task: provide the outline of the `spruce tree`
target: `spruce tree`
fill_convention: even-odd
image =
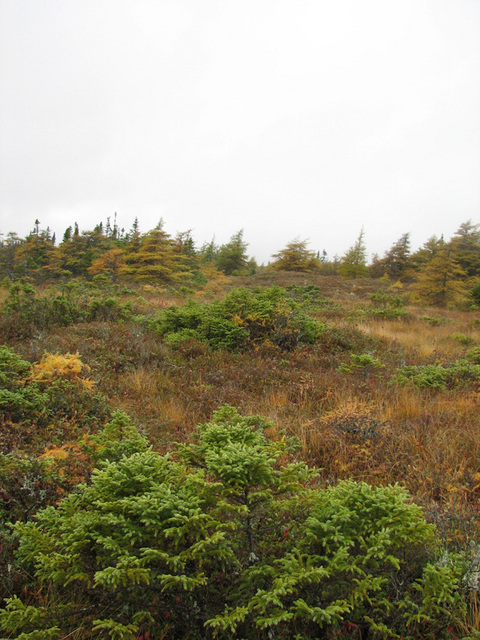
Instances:
[[[380,269],[382,271],[381,275],[386,273],[392,281],[405,280],[411,279],[410,264],[410,233],[405,233],[399,238],[385,254],[383,258],[376,267],[376,270]]]
[[[307,249],[308,241],[297,238],[287,244],[285,248],[273,255],[274,261],[269,265],[271,269],[278,270],[308,272],[315,272],[319,271],[321,267],[319,258],[315,253]]]
[[[433,259],[418,273],[416,281],[412,288],[414,293],[421,302],[442,307],[459,304],[466,299],[467,291],[467,287],[465,281],[466,277],[466,273],[456,260],[450,246],[446,245],[441,248]]]
[[[473,224],[470,219],[469,221],[462,223],[450,241],[450,245],[453,257],[466,273],[467,277],[480,276],[480,224]]]
[[[354,279],[368,275],[368,268],[366,264],[366,247],[364,241],[364,230],[362,229],[354,245],[345,253],[340,262],[338,269],[339,274],[346,278]]]
[[[173,283],[178,279],[182,271],[181,264],[181,258],[175,250],[173,239],[163,229],[162,219],[155,228],[140,237],[132,237],[126,251],[125,260],[125,265],[121,270],[122,274],[130,276],[139,281],[148,281],[162,283]],[[138,248],[134,245],[139,241]]]
[[[248,246],[243,237],[244,232],[243,229],[233,235],[227,244],[221,246],[216,257],[216,267],[227,275],[245,275],[248,271],[248,256],[246,250]]]

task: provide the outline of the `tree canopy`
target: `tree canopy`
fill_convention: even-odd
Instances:
[[[295,271],[304,272],[314,272],[319,270],[321,266],[320,262],[313,251],[308,250],[308,241],[296,238],[288,243],[285,248],[273,255],[274,261],[270,263],[270,267],[275,270]]]

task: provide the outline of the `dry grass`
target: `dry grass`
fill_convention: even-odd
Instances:
[[[472,315],[459,312],[443,312],[441,316],[436,310],[433,315],[431,310],[421,310],[410,308],[411,321],[399,320],[388,321],[376,319],[359,322],[356,326],[358,330],[367,335],[379,338],[400,346],[410,351],[416,358],[425,359],[445,359],[458,357],[464,353],[466,347],[476,344],[480,344],[480,328],[472,323]],[[439,319],[439,325],[431,324],[427,318]],[[421,313],[421,311],[429,311],[429,313]]]

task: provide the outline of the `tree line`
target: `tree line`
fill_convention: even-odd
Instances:
[[[218,245],[214,240],[197,247],[189,229],[172,236],[165,231],[161,220],[153,230],[141,233],[138,218],[128,232],[118,227],[115,216],[114,224],[108,218],[106,223],[101,222],[91,231],[80,231],[77,223],[67,228],[59,244],[49,228],[43,230],[36,219],[33,230],[23,239],[13,232],[0,239],[0,279],[13,281],[26,277],[37,283],[68,277],[90,277],[101,273],[109,275],[113,280],[127,278],[142,282],[151,282],[175,285],[183,283],[204,284],[217,272],[230,276],[242,276],[255,273],[259,267],[254,257],[249,256],[243,230],[235,232],[226,244]],[[321,253],[310,250],[308,241],[296,238],[272,256],[272,260],[261,269],[277,271],[296,271],[329,275],[338,275],[348,278],[372,277],[408,286],[414,298],[426,303],[442,306],[464,302],[480,304],[480,225],[469,220],[461,224],[450,240],[432,235],[416,252],[411,249],[410,233],[403,234],[382,256],[374,255],[369,264],[363,228],[354,243],[342,256],[329,259],[325,250]]]

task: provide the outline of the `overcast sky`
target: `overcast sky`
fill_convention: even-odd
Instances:
[[[0,0],[0,233],[15,231],[24,236],[33,228],[36,217],[60,235],[74,220],[85,230],[117,212],[119,225],[128,230],[137,216],[143,233],[153,228],[162,217],[169,233],[191,229],[198,245],[214,237],[220,245],[243,227],[250,254],[264,262],[293,238],[310,239],[310,249],[341,255],[355,241],[363,225],[368,251],[382,253],[405,232],[411,232],[414,248],[434,234],[450,237],[463,221],[480,222],[480,0]]]

